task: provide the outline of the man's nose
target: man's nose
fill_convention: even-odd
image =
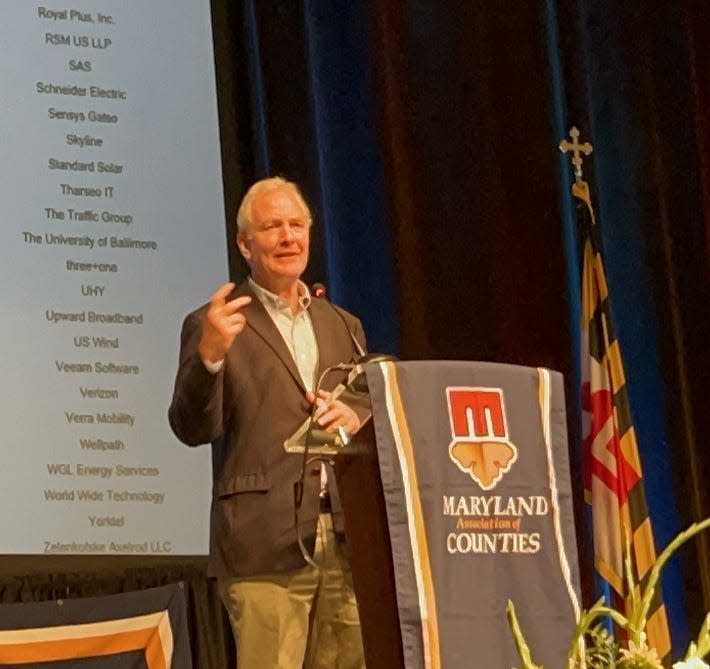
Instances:
[[[296,239],[296,235],[294,230],[289,223],[285,223],[281,228],[281,240],[290,242]]]

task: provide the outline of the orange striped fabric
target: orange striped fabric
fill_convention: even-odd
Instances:
[[[0,632],[0,664],[25,664],[109,655],[144,650],[147,669],[168,669],[172,663],[173,641],[168,612],[163,611],[148,615],[86,624],[54,626]]]

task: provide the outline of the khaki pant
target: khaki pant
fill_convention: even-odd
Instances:
[[[220,595],[229,614],[237,648],[237,669],[361,669],[365,667],[357,606],[353,588],[350,567],[342,545],[334,536],[330,514],[320,514],[314,558],[320,569],[308,565],[297,571],[221,580],[219,584]]]

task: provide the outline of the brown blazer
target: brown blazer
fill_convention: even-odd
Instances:
[[[191,446],[212,443],[213,493],[211,506],[209,574],[218,577],[241,576],[296,569],[306,565],[298,547],[294,516],[294,485],[301,474],[302,456],[285,452],[283,443],[308,417],[310,408],[298,370],[285,342],[264,307],[245,281],[231,296],[252,295],[252,302],[242,309],[248,324],[234,342],[219,373],[211,375],[205,368],[197,352],[207,305],[186,316],[183,324],[179,365],[169,416],[171,427],[181,441]],[[364,335],[360,320],[340,309],[341,318],[330,303],[315,297],[309,309],[319,350],[319,375],[325,368],[354,359],[357,354],[350,332],[365,347]],[[304,498],[299,518],[301,535],[308,549],[313,550],[319,506],[320,470],[315,464],[307,472]],[[328,374],[322,386],[328,390],[344,379],[342,374]],[[334,525],[342,530],[342,515],[334,511]]]

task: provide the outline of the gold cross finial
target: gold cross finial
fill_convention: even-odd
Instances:
[[[566,140],[562,140],[559,145],[559,149],[564,153],[573,152],[572,162],[574,167],[575,181],[578,183],[583,180],[582,167],[583,160],[581,156],[582,153],[587,156],[591,154],[593,150],[593,146],[587,142],[580,144],[579,141],[580,132],[574,125],[569,132],[572,142]]]

